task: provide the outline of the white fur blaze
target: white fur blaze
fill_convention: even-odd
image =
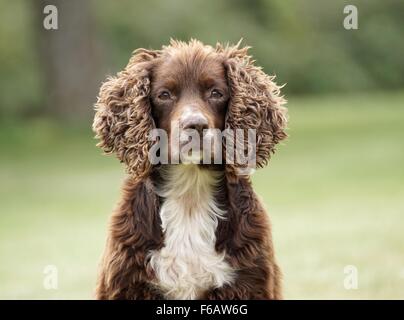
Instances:
[[[158,194],[165,199],[160,211],[162,226],[165,235],[164,246],[161,250],[150,252],[150,264],[155,273],[157,280],[155,284],[164,291],[167,297],[171,299],[197,299],[206,289],[219,287],[231,283],[234,277],[234,271],[225,260],[225,252],[217,253],[215,249],[216,238],[215,233],[219,219],[225,218],[226,212],[220,209],[214,201],[214,196],[218,183],[223,178],[223,173],[199,169],[197,165],[176,165],[169,168],[165,173],[167,181],[162,190],[157,190]]]

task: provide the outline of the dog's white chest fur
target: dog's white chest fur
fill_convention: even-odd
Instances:
[[[167,182],[162,190],[157,191],[160,196],[164,198],[164,202],[160,210],[160,214],[164,233],[164,247],[160,250],[150,252],[150,264],[156,275],[156,285],[161,288],[169,299],[196,299],[208,288],[220,287],[232,281],[234,272],[225,260],[225,253],[216,253],[215,248],[216,237],[215,233],[218,223],[218,219],[224,218],[225,212],[218,207],[214,200],[215,185],[221,178],[220,173],[213,172],[206,170],[201,170],[195,165],[176,165],[170,167],[166,173]]]

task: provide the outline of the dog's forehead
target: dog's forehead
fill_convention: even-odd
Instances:
[[[166,54],[163,54],[155,68],[154,73],[154,80],[161,82],[174,82],[178,84],[188,84],[191,82],[212,82],[216,80],[225,79],[225,70],[222,57],[220,55],[213,51],[189,48],[188,50],[173,50]]]

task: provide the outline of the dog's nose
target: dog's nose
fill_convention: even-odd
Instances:
[[[203,134],[203,130],[208,128],[208,121],[206,117],[199,113],[195,113],[189,115],[183,119],[182,124],[183,129],[191,129],[196,130],[199,134]]]

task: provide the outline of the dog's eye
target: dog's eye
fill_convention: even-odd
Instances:
[[[167,100],[171,99],[171,96],[169,92],[167,91],[163,91],[159,94],[158,98],[162,100]]]
[[[223,95],[218,89],[214,89],[211,91],[210,98],[216,99],[219,99],[223,97]]]

